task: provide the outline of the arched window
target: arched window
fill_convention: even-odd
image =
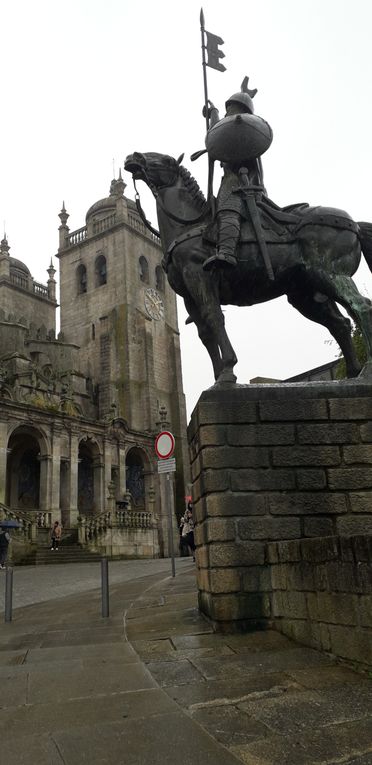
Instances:
[[[161,291],[164,291],[165,282],[164,277],[164,273],[163,269],[159,264],[155,269],[155,276],[156,288]]]
[[[149,283],[149,270],[148,263],[145,257],[144,256],[140,256],[139,261],[139,273],[141,281],[142,281],[147,284]]]
[[[107,272],[106,259],[104,255],[100,254],[96,259],[95,264],[95,286],[98,287],[107,284]]]
[[[82,264],[80,264],[77,269],[77,288],[78,294],[82,294],[87,292],[87,274],[86,267]]]

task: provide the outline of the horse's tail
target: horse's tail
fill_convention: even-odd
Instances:
[[[362,250],[370,270],[372,271],[372,223],[364,222],[358,222],[360,241],[361,239]]]

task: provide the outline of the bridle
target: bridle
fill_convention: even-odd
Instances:
[[[181,218],[170,211],[164,204],[158,192],[158,188],[164,188],[165,186],[156,187],[151,181],[145,169],[141,167],[141,171],[144,176],[144,180],[150,189],[157,203],[166,216],[172,220],[183,225],[196,224],[204,220],[211,208],[209,201],[206,201],[201,212],[197,217],[190,219]],[[145,226],[149,230],[155,235],[160,238],[160,234],[159,231],[152,227],[151,223],[147,219],[142,207],[139,194],[134,176],[132,175],[135,192],[135,201],[138,212]]]

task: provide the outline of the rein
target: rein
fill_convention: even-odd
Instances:
[[[159,206],[166,216],[172,220],[183,225],[194,224],[201,222],[207,215],[211,207],[209,202],[207,200],[204,205],[200,215],[192,219],[180,218],[166,208],[157,190],[149,180],[146,173],[146,182],[153,194]],[[154,234],[160,238],[160,233],[152,227],[146,217],[140,202],[140,197],[134,177],[133,182],[135,190],[135,199],[137,210],[145,226]]]

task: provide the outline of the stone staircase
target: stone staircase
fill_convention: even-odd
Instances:
[[[42,565],[51,564],[84,563],[97,562],[101,560],[101,555],[97,553],[89,552],[89,550],[81,547],[77,542],[77,530],[65,531],[62,538],[58,551],[50,549],[50,529],[38,529],[37,536],[37,547],[32,560],[25,560],[26,564]]]

